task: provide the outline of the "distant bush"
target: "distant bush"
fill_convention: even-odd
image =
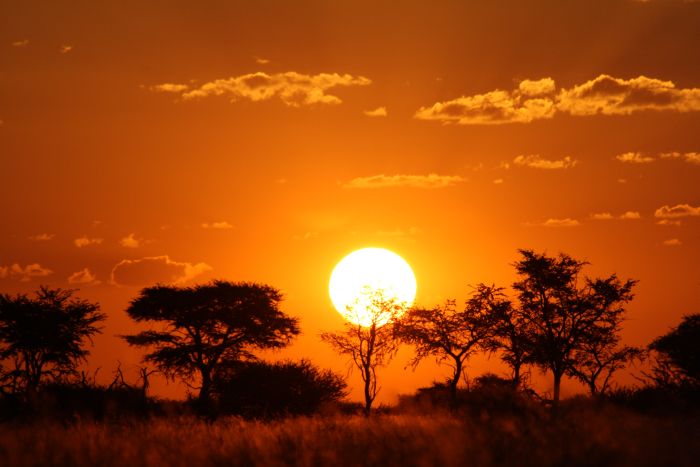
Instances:
[[[346,384],[343,378],[329,370],[321,370],[305,359],[299,362],[286,361],[277,363],[257,362],[243,363],[229,368],[217,377],[214,385],[218,412],[222,414],[232,414],[256,418],[268,418],[286,415],[309,415],[315,413],[325,405],[338,402],[346,395]]]

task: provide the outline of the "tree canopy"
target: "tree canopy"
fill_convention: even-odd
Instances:
[[[85,359],[89,352],[85,347],[86,340],[90,340],[93,335],[101,331],[97,324],[107,317],[100,312],[98,304],[73,297],[74,290],[54,289],[41,285],[32,298],[24,293],[13,296],[0,294],[0,358],[3,364],[3,386],[9,391],[34,390],[47,378],[55,380],[74,373],[78,364]]]
[[[241,282],[215,281],[210,283],[186,287],[159,285],[143,289],[126,310],[129,316],[137,322],[147,322],[158,324],[156,328],[123,337],[129,344],[149,349],[144,360],[153,364],[168,376],[182,378],[186,383],[196,374],[199,378],[199,401],[204,405],[209,404],[214,373],[222,367],[244,360],[255,360],[254,350],[284,348],[300,332],[297,318],[286,315],[278,308],[283,297],[279,290],[264,284]]]
[[[650,344],[649,348],[659,353],[663,361],[668,364],[668,371],[675,373],[672,379],[682,383],[689,383],[700,386],[700,314],[692,314],[683,317],[681,323],[664,335],[657,338]]]

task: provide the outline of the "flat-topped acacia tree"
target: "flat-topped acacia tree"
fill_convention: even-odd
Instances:
[[[213,377],[219,368],[244,360],[255,360],[254,350],[281,348],[289,344],[294,337],[300,333],[298,319],[285,314],[279,307],[283,297],[278,289],[263,284],[242,282],[214,281],[210,283],[186,287],[159,285],[143,289],[126,310],[129,316],[137,322],[149,322],[158,325],[156,329],[151,329],[123,337],[131,345],[150,349],[143,359],[154,365],[168,377],[178,377],[187,382],[196,375],[200,382],[198,400],[201,408],[207,408],[211,399]]]

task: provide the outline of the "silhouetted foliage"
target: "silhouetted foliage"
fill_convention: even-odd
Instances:
[[[513,284],[518,296],[523,315],[526,321],[529,351],[528,360],[553,374],[554,384],[553,402],[557,405],[560,395],[560,384],[563,374],[577,376],[575,370],[589,354],[591,346],[601,342],[614,342],[612,335],[616,334],[625,311],[624,305],[634,297],[631,291],[637,281],[629,280],[623,282],[615,275],[602,279],[585,279],[579,285],[579,274],[585,263],[562,253],[557,257],[551,257],[528,250],[519,250],[523,258],[514,265],[521,279]]]
[[[700,387],[700,314],[691,314],[683,317],[681,323],[666,334],[655,339],[649,346],[650,350],[655,351],[658,355],[654,371],[656,383],[665,385],[674,384],[687,384]]]
[[[473,353],[484,348],[493,332],[495,322],[486,298],[478,291],[467,302],[464,309],[458,310],[454,300],[448,300],[444,305],[429,309],[414,308],[409,310],[397,321],[395,326],[398,337],[404,342],[415,346],[415,355],[411,363],[415,367],[426,357],[432,356],[440,363],[446,362],[452,368],[452,375],[447,382],[450,390],[452,400],[456,401],[457,387],[463,372],[464,363]]]
[[[101,331],[96,324],[105,319],[105,315],[99,311],[99,304],[73,297],[74,290],[52,289],[42,285],[35,293],[34,298],[24,294],[13,296],[5,294],[0,295],[0,359],[2,363],[2,386],[4,392],[35,392],[39,386],[47,380],[56,381],[74,374],[77,366],[90,352],[84,348],[85,340],[91,340],[93,335]]]
[[[159,285],[143,289],[137,298],[133,300],[127,310],[130,317],[138,322],[150,322],[160,325],[158,329],[147,330],[133,335],[123,336],[129,344],[150,349],[144,360],[151,363],[167,376],[181,378],[187,383],[196,373],[200,382],[198,398],[201,408],[205,409],[209,406],[213,376],[218,369],[245,360],[255,360],[252,350],[280,348],[289,344],[293,337],[299,334],[298,319],[289,316],[278,309],[283,296],[278,289],[262,284],[215,281],[211,283],[189,287],[180,287]]]
[[[215,390],[218,409],[223,413],[266,418],[287,415],[310,415],[318,411],[322,406],[339,401],[346,395],[347,384],[342,377],[329,370],[321,370],[306,359],[299,362],[286,361],[277,363],[257,362],[245,362],[226,369],[215,376]]]
[[[392,325],[395,320],[405,311],[403,305],[394,299],[385,298],[382,293],[366,291],[369,296],[358,299],[357,303],[369,303],[367,310],[369,326],[364,326],[348,321],[344,323],[345,330],[341,332],[325,332],[319,337],[341,355],[348,355],[351,359],[351,364],[359,370],[364,385],[363,392],[365,403],[365,415],[369,416],[374,401],[380,389],[377,378],[377,369],[389,363],[398,349],[398,343]],[[354,309],[349,305],[348,314],[357,313],[358,319],[365,314],[365,310]]]

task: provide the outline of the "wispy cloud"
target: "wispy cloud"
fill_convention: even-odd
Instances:
[[[415,114],[415,118],[467,125],[479,124],[527,123],[532,121],[552,118],[559,112],[577,116],[598,115],[626,115],[642,111],[666,111],[687,112],[700,110],[700,88],[677,88],[674,83],[644,76],[629,79],[617,78],[602,73],[597,77],[582,84],[558,91],[552,78],[521,81],[516,89],[509,91],[497,90],[436,103],[430,106],[420,108]]]
[[[90,238],[86,236],[84,236],[74,239],[74,243],[76,247],[80,248],[91,245],[97,245],[102,243],[104,239],[100,238]]]
[[[120,239],[119,242],[120,245],[126,248],[137,248],[143,245],[144,240],[136,237],[134,233],[130,233],[130,234]]]
[[[682,224],[682,220],[662,219],[656,222],[657,225],[668,226],[674,226],[678,227]]]
[[[157,283],[182,284],[212,270],[211,266],[203,262],[195,263],[173,261],[166,255],[151,257],[146,257],[138,259],[125,259],[116,264],[111,271],[111,283],[115,285],[128,286],[138,286]]]
[[[684,153],[676,152],[672,152],[670,153],[664,153],[660,154],[660,158],[665,159],[669,159],[682,160],[688,163],[693,164],[700,165],[700,153],[696,152],[688,152]]]
[[[96,277],[87,267],[83,269],[72,274],[68,277],[68,281],[70,284],[85,285],[97,285],[101,283]]]
[[[682,245],[682,241],[676,238],[672,238],[667,240],[666,240],[662,243],[666,246],[678,246]]]
[[[340,98],[327,92],[331,89],[337,87],[364,86],[371,84],[371,80],[365,77],[334,73],[322,73],[314,75],[305,74],[290,72],[271,74],[260,72],[211,81],[192,89],[182,84],[165,83],[150,88],[154,90],[179,93],[183,100],[194,100],[212,96],[220,96],[229,98],[233,102],[242,99],[246,99],[257,102],[277,98],[287,105],[296,107],[304,105],[321,104],[338,104],[342,102]]]
[[[219,221],[217,222],[207,223],[203,223],[202,222],[201,227],[205,229],[233,229],[233,225],[226,221]]]
[[[391,188],[398,187],[433,189],[449,187],[465,181],[463,177],[455,175],[440,175],[433,173],[426,175],[384,175],[384,174],[365,177],[359,177],[342,184],[342,188],[361,189]]]
[[[611,213],[607,212],[604,212],[600,213],[595,213],[590,215],[591,219],[596,220],[610,220],[614,219],[614,217]]]
[[[28,237],[30,240],[39,241],[48,241],[52,240],[55,236],[55,234],[43,233],[42,233]]]
[[[625,152],[627,153],[620,154],[615,157],[618,161],[626,163],[641,164],[646,164],[654,162],[655,158],[651,156],[648,156],[638,152]]]
[[[677,204],[679,205],[671,206],[665,205],[659,208],[655,212],[655,217],[660,218],[678,218],[687,217],[700,216],[700,206],[695,207],[688,204]]]
[[[254,57],[254,59],[256,63],[261,65],[265,65],[270,63],[270,60],[266,58],[258,57]]]
[[[12,42],[12,46],[15,47],[25,47],[29,44],[29,40],[25,39],[21,40],[19,40]]]
[[[363,111],[364,115],[371,117],[385,117],[388,115],[386,107],[378,107],[378,108],[371,110]]]
[[[619,218],[623,220],[634,220],[641,219],[641,215],[639,212],[633,211],[626,211],[626,212],[622,214]]]
[[[514,165],[539,169],[549,170],[566,169],[574,167],[578,161],[572,159],[571,157],[567,156],[562,159],[554,160],[545,159],[538,155],[520,155],[514,158],[513,163]]]
[[[33,263],[25,265],[24,267],[17,263],[6,266],[0,266],[0,279],[18,279],[23,282],[27,282],[35,278],[44,277],[51,275],[53,271],[40,265],[39,263]]]
[[[72,51],[74,46],[65,44],[60,46],[59,51],[62,54],[66,54]]]
[[[556,228],[567,228],[580,226],[580,222],[578,220],[570,218],[565,218],[561,219],[555,218],[550,218],[545,221],[537,223],[527,223],[524,225],[533,226],[538,226]]]

